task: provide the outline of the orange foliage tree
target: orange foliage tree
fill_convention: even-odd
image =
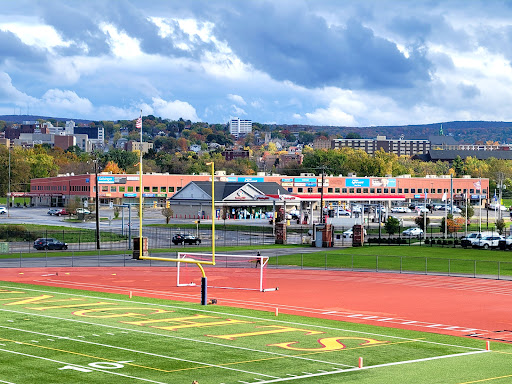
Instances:
[[[118,174],[125,173],[124,170],[121,169],[116,162],[112,161],[109,161],[105,166],[103,170],[105,172],[110,172],[113,174]]]

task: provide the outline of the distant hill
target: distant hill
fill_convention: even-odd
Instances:
[[[8,123],[21,123],[24,121],[34,121],[40,119],[47,120],[45,121],[51,120],[64,121],[72,120],[78,124],[87,124],[93,121],[91,120],[77,119],[71,118],[67,118],[51,117],[45,116],[23,115],[0,115],[0,120],[4,121]]]
[[[363,138],[374,138],[378,135],[382,135],[387,137],[396,139],[402,136],[406,139],[428,139],[429,136],[438,134],[442,124],[444,135],[453,136],[457,142],[472,144],[478,141],[496,141],[502,143],[512,143],[512,122],[474,121],[453,121],[439,123],[414,125],[396,126],[380,126],[358,127],[332,126],[295,125],[277,124],[273,124],[271,129],[277,129],[294,131],[317,131],[326,132],[332,135],[340,135],[345,138],[349,133],[357,133]],[[0,120],[10,123],[21,123],[24,121],[31,121],[39,119],[63,121],[72,120],[77,124],[89,124],[93,120],[41,116],[27,115],[0,115]]]
[[[326,131],[330,134],[338,134],[344,137],[349,133],[357,133],[363,138],[374,138],[378,135],[383,135],[389,138],[398,138],[403,135],[404,139],[426,139],[432,135],[437,135],[442,124],[444,135],[453,136],[455,140],[461,143],[473,143],[477,141],[486,141],[490,140],[502,143],[512,143],[512,122],[470,121],[454,121],[431,124],[412,125],[400,126],[381,126],[359,127],[307,126],[288,126],[282,125],[282,129]]]

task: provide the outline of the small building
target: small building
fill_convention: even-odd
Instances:
[[[267,211],[273,209],[272,205],[269,205],[269,200],[274,199],[279,200],[279,197],[288,194],[287,190],[282,187],[277,183],[273,182],[243,183],[245,182],[217,182],[214,184],[215,194],[214,198],[216,211],[216,218],[224,218],[228,219],[233,218],[239,219],[244,218],[262,218]],[[176,217],[196,217],[207,218],[212,217],[211,207],[212,205],[212,184],[208,181],[192,181],[175,194],[169,199],[170,205],[173,210]],[[283,205],[282,200],[278,204]]]

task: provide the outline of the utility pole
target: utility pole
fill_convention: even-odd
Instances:
[[[8,186],[7,205],[7,212],[9,218],[10,216],[10,209],[11,189],[11,151],[10,146],[9,144],[8,153]]]
[[[99,217],[99,195],[98,174],[98,159],[96,155],[96,158],[94,162],[95,166],[95,184],[96,188],[95,197],[95,203],[96,231],[96,244],[98,251],[100,248],[100,230],[99,226],[100,222]]]
[[[323,224],[325,223],[325,219],[323,209],[324,203],[323,198],[324,186],[325,176],[324,172],[325,170],[325,166],[324,166],[320,169],[322,169],[321,193],[320,210],[321,220],[320,218],[320,223]]]

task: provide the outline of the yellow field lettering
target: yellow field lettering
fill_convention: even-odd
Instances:
[[[269,346],[274,346],[290,350],[299,351],[308,351],[312,352],[319,351],[332,351],[344,349],[347,347],[339,340],[359,340],[364,342],[359,344],[360,346],[364,346],[382,344],[387,343],[387,341],[381,341],[373,339],[358,337],[331,337],[317,340],[321,347],[317,348],[301,348],[292,346],[293,344],[297,344],[300,342],[289,342],[274,344],[269,344]]]
[[[121,322],[128,324],[142,326],[148,325],[153,328],[173,331],[184,328],[198,328],[216,326],[237,324],[244,323],[251,323],[251,322],[242,320],[226,319],[218,321],[202,322],[204,321],[199,322],[196,320],[204,320],[221,319],[218,317],[197,314],[199,315],[188,316],[188,317],[146,320],[131,322]],[[156,326],[151,324],[156,324],[158,323],[177,323],[181,325]]]
[[[230,340],[234,340],[241,337],[258,336],[272,334],[290,332],[302,332],[309,335],[321,334],[325,332],[320,331],[316,331],[297,328],[284,326],[271,325],[269,326],[260,326],[255,328],[261,329],[265,328],[262,330],[251,332],[234,334],[220,335],[206,335],[206,336],[223,339]]]
[[[77,311],[73,312],[74,315],[82,317],[97,318],[105,318],[128,317],[137,317],[150,315],[155,314],[171,313],[175,311],[170,310],[158,309],[153,308],[125,307],[106,308],[98,308],[82,310]],[[141,311],[152,311],[148,314],[131,312],[126,312],[127,310],[134,311],[134,310]],[[126,311],[122,313],[107,313],[113,311]]]

